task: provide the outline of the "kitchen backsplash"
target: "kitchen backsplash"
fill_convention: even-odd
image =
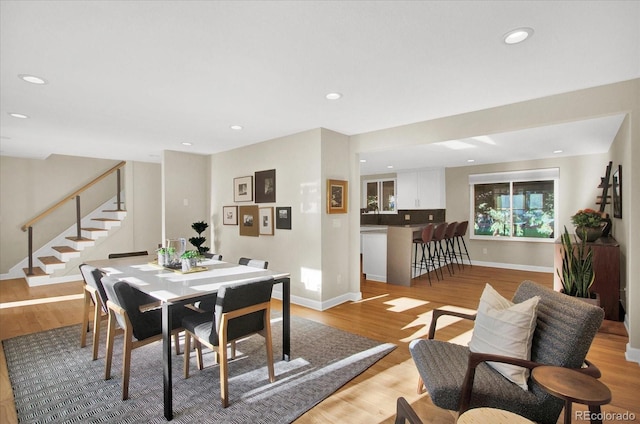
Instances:
[[[420,224],[434,222],[434,223],[446,221],[446,209],[433,209],[431,210],[399,210],[397,214],[379,214],[371,213],[367,214],[361,213],[361,225],[397,225]]]

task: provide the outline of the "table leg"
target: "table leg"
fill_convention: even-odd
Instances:
[[[290,278],[282,279],[283,289],[282,310],[283,308],[283,360],[288,361],[290,360]]]
[[[568,400],[565,400],[565,409],[564,424],[571,424],[572,416],[572,402]]]
[[[163,343],[163,379],[164,401],[164,413],[166,420],[173,420],[172,397],[172,371],[171,356],[172,352],[171,339],[171,321],[172,305],[167,302],[163,302],[162,307],[162,321]]]
[[[600,405],[590,405],[589,408],[591,418],[590,420],[592,424],[602,424],[601,413],[601,409]],[[595,415],[595,419],[593,418]]]

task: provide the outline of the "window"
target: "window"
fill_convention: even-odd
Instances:
[[[382,179],[380,180],[368,180],[364,182],[365,186],[363,191],[366,196],[364,204],[368,213],[396,213],[396,207],[395,193],[396,189],[396,179]]]
[[[556,222],[556,196],[559,173],[558,168],[548,169],[488,174],[476,174],[468,176],[471,190],[472,217],[470,221],[474,223],[471,238],[496,238],[516,240],[553,240],[557,233]]]

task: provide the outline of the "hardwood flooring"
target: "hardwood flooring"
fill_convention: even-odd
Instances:
[[[511,298],[521,280],[530,279],[551,288],[553,278],[552,274],[507,270],[474,266],[467,267],[450,278],[446,273],[443,281],[433,280],[431,287],[425,277],[414,280],[411,288],[367,281],[361,283],[363,297],[362,301],[346,303],[323,312],[292,305],[293,314],[383,342],[391,342],[399,347],[297,420],[296,423],[394,423],[396,398],[404,396],[425,423],[455,423],[454,413],[434,407],[427,395],[416,395],[417,374],[408,350],[408,341],[425,335],[430,321],[430,310],[441,307],[475,309],[484,285],[487,281],[505,297]],[[82,283],[78,282],[28,288],[24,279],[0,281],[0,340],[47,329],[80,323],[82,310]],[[613,392],[612,402],[602,408],[604,412],[624,413],[628,411],[635,414],[635,422],[640,423],[640,405],[637,395],[640,391],[640,365],[625,360],[624,353],[628,339],[622,323],[606,322],[596,338],[587,357],[602,369],[602,380]],[[0,349],[0,423],[13,423],[17,421],[3,350]],[[464,322],[455,322],[438,331],[439,339],[467,338],[473,324]],[[574,405],[574,410],[587,410],[581,405]],[[274,300],[274,309],[280,309],[280,303]],[[574,416],[573,423],[582,422]],[[291,354],[295,355],[295,345]]]

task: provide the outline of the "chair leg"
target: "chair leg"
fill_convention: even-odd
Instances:
[[[184,359],[183,368],[184,378],[187,379],[189,378],[190,347],[191,335],[187,330],[183,333],[185,334],[184,347]]]
[[[96,360],[98,356],[98,352],[100,333],[100,329],[102,318],[102,308],[97,305],[96,304],[94,312],[93,333],[93,341],[92,356],[92,360]],[[83,334],[87,334],[84,331]]]
[[[459,237],[458,240],[458,246],[460,242],[461,239],[465,250],[465,253],[469,261],[470,268],[472,265],[469,254],[467,249],[466,244],[463,237]],[[461,260],[462,258],[462,253],[461,255]],[[459,248],[460,250],[460,245]]]
[[[424,262],[430,286],[432,285],[430,275],[429,264],[426,257],[425,251],[425,247],[429,247],[424,243],[422,245],[422,256],[420,264],[420,274],[422,269],[422,265]],[[430,255],[430,250],[429,252],[429,257]]]
[[[424,383],[421,377],[418,377],[418,381],[417,394],[422,394],[425,392],[425,388]]]
[[[85,289],[84,294],[83,317],[81,331],[80,346],[81,348],[86,346],[86,334],[89,330],[89,321],[88,317],[89,313],[90,303],[91,302],[89,293]]]
[[[194,336],[194,340],[196,355],[197,365],[199,370],[203,370],[202,348],[200,341],[195,337]]]
[[[230,343],[230,354],[229,358],[231,359],[235,359],[236,357],[236,342],[235,340],[231,342]]]
[[[177,332],[173,334],[173,335],[175,347],[175,351],[176,355],[180,355],[180,348],[179,333]]]
[[[130,376],[130,367],[133,338],[132,332],[130,328],[126,328],[125,330],[123,348],[123,362],[122,389],[122,400],[128,399],[128,392]]]
[[[107,339],[105,361],[105,374],[104,379],[107,380],[111,378],[110,371],[111,373],[111,368],[113,352],[113,348],[116,322],[115,317],[112,316],[113,312],[110,311],[109,313],[107,335]]]
[[[219,361],[220,383],[221,400],[222,406],[225,409],[228,405],[228,377],[227,356],[227,352],[226,343],[219,343],[218,349],[220,358]]]

